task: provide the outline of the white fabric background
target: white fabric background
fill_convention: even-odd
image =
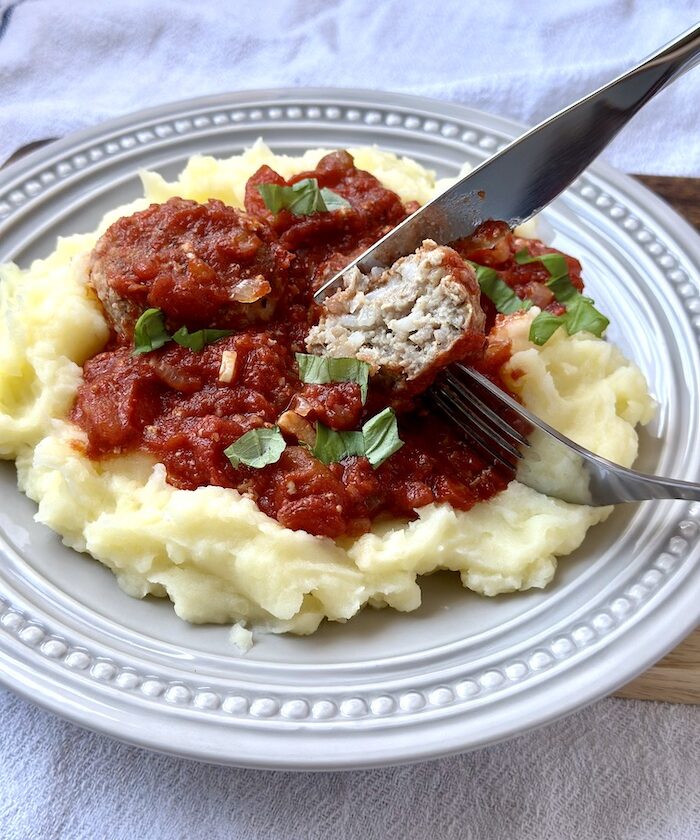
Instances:
[[[0,10],[14,6],[0,43],[0,159],[27,141],[61,134],[138,108],[197,95],[243,89],[310,85],[366,87],[422,94],[457,101],[533,124],[598,86],[700,19],[699,0],[559,0],[434,0],[247,0],[236,2],[196,0],[21,0],[0,3]],[[699,121],[700,71],[683,77],[646,107],[606,154],[609,161],[624,170],[700,176]]]
[[[200,764],[144,751],[80,730],[6,693],[0,695],[2,739],[0,770],[0,821],[4,840],[64,840],[334,840],[697,840],[700,834],[699,708],[608,699],[541,730],[475,753],[410,766],[341,773],[288,773],[244,770]]]
[[[700,18],[699,0],[659,3],[628,0],[568,0],[560,2],[445,0],[431,4],[408,0],[288,0],[228,3],[123,0],[119,2],[22,0],[18,3],[0,2],[0,161],[28,141],[57,136],[131,110],[185,97],[242,89],[299,85],[357,86],[423,94],[460,102],[532,123],[601,84]],[[208,766],[149,753],[79,730],[7,692],[0,692],[0,824],[4,838],[325,838],[509,838],[577,838],[653,840],[695,840],[700,836],[700,709],[609,699],[540,731],[477,753],[408,767],[341,774],[290,774],[255,772]],[[700,70],[695,70],[649,104],[606,153],[608,160],[627,171],[700,176]]]

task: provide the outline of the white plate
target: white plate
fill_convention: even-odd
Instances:
[[[177,619],[168,600],[134,600],[122,593],[111,573],[94,560],[64,548],[55,534],[33,522],[35,505],[17,492],[13,465],[3,464],[0,472],[2,555],[0,574],[0,646],[3,682],[19,693],[80,724],[142,746],[211,761],[266,768],[349,768],[423,759],[488,744],[557,718],[615,689],[659,658],[694,627],[700,618],[700,504],[673,502],[620,507],[606,524],[593,529],[580,551],[561,561],[554,583],[547,589],[488,600],[462,590],[455,575],[439,574],[425,581],[423,608],[413,614],[367,610],[348,624],[329,624],[311,638],[266,636],[243,658],[230,648],[225,627],[187,625]],[[0,175],[0,261],[15,259],[22,265],[53,250],[56,235],[92,230],[104,211],[139,195],[138,168],[149,167],[173,177],[193,152],[232,155],[262,135],[276,151],[294,153],[313,146],[339,147],[371,143],[413,157],[443,175],[454,175],[463,160],[480,161],[520,131],[516,124],[462,107],[395,94],[304,89],[235,94],[174,104],[124,118],[62,140],[15,164]],[[588,289],[613,322],[608,335],[642,368],[660,405],[657,422],[642,437],[641,467],[700,481],[698,347],[700,328],[700,240],[687,224],[637,182],[597,164],[544,214],[555,233],[552,243],[582,260]]]

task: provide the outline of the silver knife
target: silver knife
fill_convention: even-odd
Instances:
[[[356,265],[364,274],[373,268],[391,265],[399,257],[412,253],[426,239],[433,239],[439,244],[446,244],[469,235],[483,222],[490,219],[504,221],[513,227],[530,218],[559,196],[610,142],[634,114],[661,89],[700,61],[700,25],[696,25],[619,77],[537,125],[480,165],[446,191],[423,206],[378,241],[317,290],[315,297],[318,302],[342,283],[343,274]]]

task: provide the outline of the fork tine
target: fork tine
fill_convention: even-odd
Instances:
[[[477,413],[484,415],[490,423],[496,426],[499,430],[522,446],[530,447],[528,439],[514,428],[485,403],[477,394],[472,379],[468,384],[456,377],[455,370],[447,368],[443,373],[443,377]]]
[[[492,458],[511,471],[515,471],[516,465],[501,452],[497,451],[494,445],[493,436],[489,434],[484,436],[483,431],[473,425],[473,417],[462,405],[451,398],[446,397],[438,388],[432,387],[429,393],[433,402],[488,458]]]
[[[476,427],[491,445],[491,449],[495,446],[517,461],[523,457],[517,448],[500,434],[498,429],[494,429],[490,424],[473,409],[469,392],[463,394],[453,389],[449,382],[442,382],[443,396],[451,399],[460,412],[462,416],[466,417],[471,425]]]

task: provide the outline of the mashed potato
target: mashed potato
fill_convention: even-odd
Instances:
[[[176,195],[201,201],[214,197],[242,208],[245,180],[265,162],[285,176],[313,167],[326,151],[313,150],[298,158],[276,156],[261,142],[243,154],[223,161],[194,156],[176,182],[168,183],[155,173],[143,173],[145,199],[111,212],[95,233],[60,239],[54,254],[23,271],[11,264],[0,268],[0,457],[16,459],[20,489],[38,503],[37,520],[57,531],[67,545],[90,554],[111,569],[129,595],[170,597],[179,616],[188,621],[236,624],[231,636],[241,647],[250,644],[245,624],[278,632],[313,633],[324,617],[343,622],[367,604],[413,611],[422,599],[416,577],[442,568],[458,571],[465,586],[486,596],[547,585],[556,571],[556,557],[577,549],[589,527],[606,518],[611,509],[579,507],[552,499],[513,481],[506,491],[466,512],[434,505],[419,509],[415,522],[376,521],[370,534],[337,542],[284,528],[235,491],[209,485],[189,492],[168,485],[164,467],[139,454],[92,463],[72,445],[83,433],[65,419],[81,381],[81,365],[104,346],[109,332],[102,310],[85,285],[85,260],[101,232],[116,218]],[[609,458],[629,466],[638,451],[634,424],[648,422],[654,409],[642,375],[614,347],[585,333],[569,337],[560,330],[546,345],[537,348],[526,339],[532,311],[507,323],[515,351],[504,372],[511,386],[534,411],[565,434]],[[375,174],[405,200],[427,201],[441,185],[417,163],[372,148],[350,149],[358,166]],[[548,462],[548,468],[555,474],[559,465]]]

